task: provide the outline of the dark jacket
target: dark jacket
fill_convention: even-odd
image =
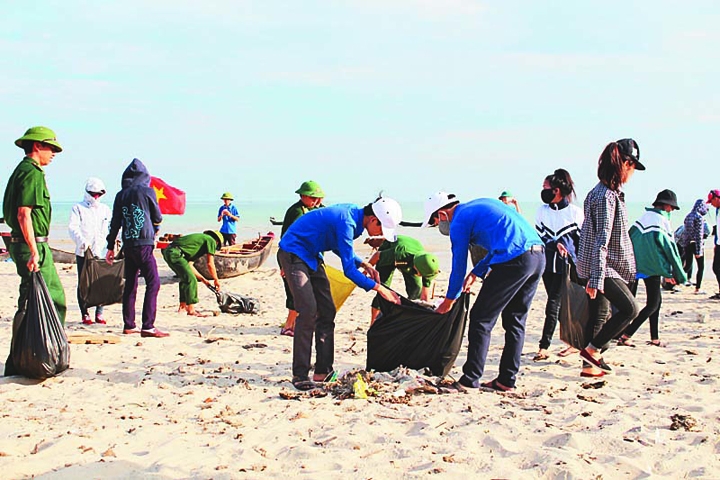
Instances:
[[[122,174],[122,189],[115,197],[109,235],[107,236],[108,250],[113,249],[118,232],[122,227],[122,239],[124,247],[128,247],[148,245],[154,245],[154,237],[163,218],[159,208],[155,191],[150,186],[150,176],[148,170],[140,160],[135,158]]]

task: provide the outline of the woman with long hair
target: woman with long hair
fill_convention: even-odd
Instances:
[[[545,320],[538,352],[533,360],[538,361],[549,359],[548,351],[558,321],[561,299],[561,289],[570,260],[575,264],[580,232],[584,218],[583,210],[570,202],[575,196],[574,183],[570,174],[565,169],[558,169],[544,179],[541,199],[544,204],[537,210],[535,226],[545,246],[546,264],[542,279],[548,296],[545,311]],[[579,352],[575,348],[569,347],[557,354],[561,356]]]
[[[601,354],[612,339],[619,335],[639,313],[639,308],[629,286],[635,281],[636,269],[633,248],[629,234],[628,216],[622,186],[626,184],[636,170],[645,170],[645,166],[639,161],[640,154],[638,144],[630,138],[608,143],[599,158],[597,174],[599,182],[587,195],[584,202],[584,222],[580,237],[577,268],[579,278],[586,282],[586,292],[590,298],[591,316],[586,333],[589,344],[579,352],[583,362],[582,377],[600,377],[611,371]],[[616,308],[615,313],[607,320],[611,304]]]

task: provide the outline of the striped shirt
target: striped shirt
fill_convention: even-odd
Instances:
[[[579,277],[588,280],[588,287],[604,291],[604,282],[606,277],[622,279],[627,283],[634,282],[636,271],[633,247],[629,234],[628,217],[623,192],[611,190],[600,182],[587,195],[584,202],[584,211],[585,219],[580,237],[577,268]]]

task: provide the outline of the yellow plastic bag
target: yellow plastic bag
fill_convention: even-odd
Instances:
[[[356,380],[353,385],[354,398],[359,399],[367,399],[368,397],[369,388],[367,384],[359,373],[356,375]]]
[[[356,285],[343,274],[343,272],[331,266],[325,265],[326,273],[329,281],[331,293],[336,310],[339,310],[354,289]]]

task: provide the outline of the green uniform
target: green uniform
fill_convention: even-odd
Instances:
[[[190,305],[198,303],[197,284],[197,279],[189,264],[189,263],[207,254],[214,255],[217,248],[217,240],[212,236],[202,233],[195,233],[182,236],[173,241],[168,247],[163,250],[163,257],[174,273],[176,273],[180,279],[179,288],[179,302]]]
[[[17,216],[19,207],[32,207],[31,218],[35,237],[48,237],[51,218],[51,210],[50,195],[46,184],[44,170],[29,157],[25,157],[17,166],[8,181],[3,200],[3,213],[5,222],[11,230],[12,237],[23,238]],[[60,319],[64,326],[66,312],[66,306],[65,293],[58,275],[49,246],[46,242],[37,243],[39,258],[39,268],[57,310]],[[29,293],[30,273],[27,268],[27,263],[30,257],[30,251],[28,245],[24,243],[10,243],[8,250],[21,280],[19,291],[18,309],[22,309]]]
[[[378,250],[379,254],[379,258],[375,266],[380,276],[381,283],[386,286],[390,287],[395,269],[399,270],[403,276],[406,288],[408,298],[412,300],[419,299],[421,294],[422,287],[430,287],[435,277],[421,277],[416,275],[413,265],[414,257],[428,253],[419,241],[410,237],[401,235],[397,235],[397,240],[394,242],[384,241]],[[372,304],[373,308],[379,308],[379,303],[376,296]]]

